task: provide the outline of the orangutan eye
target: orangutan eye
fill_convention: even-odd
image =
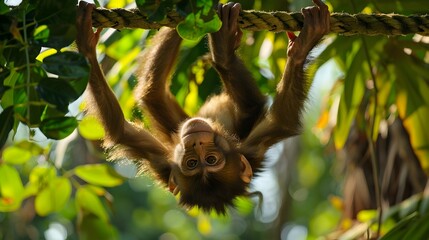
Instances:
[[[189,159],[188,161],[187,159],[186,165],[188,168],[189,169],[193,169],[197,167],[198,163],[199,162],[195,159]]]
[[[208,165],[214,165],[216,164],[218,160],[216,156],[212,155],[208,155],[210,156],[207,156],[205,160]]]

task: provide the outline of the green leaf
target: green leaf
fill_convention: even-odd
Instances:
[[[201,214],[198,216],[197,223],[197,227],[200,233],[201,233],[204,235],[208,235],[212,233],[213,228],[212,223],[209,217],[205,215]]]
[[[356,219],[360,222],[364,223],[365,222],[369,222],[375,218],[376,218],[378,213],[377,210],[362,210],[358,212]]]
[[[31,152],[26,149],[18,147],[19,146],[10,146],[3,151],[3,161],[10,164],[23,164],[30,160],[32,156]]]
[[[201,16],[201,12],[196,13],[192,13],[187,16],[184,21],[179,23],[176,28],[178,33],[182,38],[194,41],[200,40],[205,34],[218,31],[222,27],[222,23],[217,15],[214,15],[212,20],[206,22]]]
[[[85,187],[92,191],[94,193],[98,196],[105,196],[107,192],[105,188],[93,185],[85,185]]]
[[[75,52],[66,51],[64,52],[59,52],[55,54],[49,56],[43,59],[43,67],[46,71],[57,75],[63,79],[67,79],[88,78],[89,74],[89,66],[85,58],[82,54]]]
[[[344,81],[344,88],[341,92],[341,97],[338,110],[337,119],[337,123],[334,130],[333,137],[336,148],[342,148],[349,135],[351,124],[355,121],[357,116],[361,118],[362,114],[358,114],[360,105],[361,105],[366,90],[365,85],[366,80],[371,77],[368,70],[368,65],[361,37],[343,37],[339,36],[335,38],[334,42],[327,47],[318,58],[322,61],[316,61],[315,66],[311,65],[311,73],[314,74],[316,69],[323,63],[329,59],[334,58],[338,67],[346,73]],[[383,107],[389,99],[393,97],[392,88],[391,84],[380,84],[381,77],[376,77],[377,85],[379,88],[379,99],[377,109],[377,116],[375,116],[375,125],[373,137],[378,135],[378,124],[382,116]],[[366,45],[371,47],[370,56],[373,59],[378,59],[381,54],[385,51],[383,48],[387,42],[384,38],[372,37],[370,38],[364,38],[367,44]],[[369,116],[371,117],[373,106],[370,106]],[[338,83],[336,88],[341,86]]]
[[[356,42],[353,44],[354,54],[350,56],[346,63],[347,70],[344,83],[344,92],[343,96],[347,109],[351,109],[353,107],[357,107],[361,102],[364,92],[365,86],[365,82],[362,76],[362,70],[365,70],[363,65],[366,60],[363,47],[360,42]]]
[[[33,37],[36,43],[43,46],[43,44],[45,44],[48,42],[49,38],[49,33],[50,33],[49,29],[47,25],[41,25],[36,28],[34,32]]]
[[[25,124],[30,127],[37,127],[40,123],[42,115],[46,105],[46,102],[42,101],[34,86],[42,80],[42,79],[47,77],[45,70],[38,65],[42,64],[40,62],[36,62],[36,64],[31,66],[30,69],[29,76],[26,71],[23,71],[23,74],[14,74],[14,79],[10,79],[12,84],[15,86],[19,85],[19,87],[14,88],[12,93],[14,108],[16,115],[16,119],[18,119]],[[28,78],[29,82],[26,82]],[[23,75],[22,77],[19,75]]]
[[[0,102],[2,107],[5,108],[18,104],[23,103],[27,100],[26,96],[22,96],[26,94],[25,93],[22,89],[14,89],[15,85],[18,84],[22,84],[24,81],[24,74],[20,72],[16,72],[13,68],[10,73],[3,81],[3,83],[6,88],[5,92],[4,92]]]
[[[2,15],[8,13],[10,10],[10,8],[6,5],[4,1],[0,1],[0,14]]]
[[[414,223],[418,218],[418,214],[415,213],[410,215],[406,217],[396,224],[394,228],[393,228],[382,237],[381,236],[380,240],[400,240],[405,239],[404,236],[411,225],[414,225]]]
[[[424,240],[428,239],[429,233],[429,213],[427,213],[421,217],[415,222],[407,229],[407,232],[402,239]]]
[[[6,164],[0,164],[0,212],[8,212],[17,210],[20,206],[22,201],[24,189],[21,179],[18,172],[15,168],[10,166]]]
[[[96,216],[92,215],[85,215],[79,225],[79,239],[87,240],[98,239],[109,240],[113,240],[120,239],[117,230],[109,223],[107,223],[101,219]]]
[[[75,91],[79,96],[82,95],[85,90],[87,86],[88,80],[90,78],[86,77],[85,78],[81,78],[70,80],[68,82]],[[75,99],[71,100],[74,101]]]
[[[368,112],[368,119],[374,119],[373,125],[374,129],[372,137],[373,141],[375,142],[379,136],[380,126],[381,121],[386,118],[386,110],[393,104],[396,97],[396,93],[394,87],[394,80],[390,76],[390,72],[386,70],[384,74],[379,74],[376,79],[377,87],[378,88],[377,95],[377,99],[376,114],[374,117],[374,110],[373,112],[375,101],[373,97],[367,109],[371,109]],[[371,129],[367,129],[367,134],[370,134]]]
[[[52,180],[47,187],[43,189],[40,193],[38,193],[35,199],[35,209],[37,213],[41,216],[46,216],[51,213],[59,211],[65,206],[70,197],[72,188],[69,179],[64,177],[60,177]]]
[[[5,58],[6,62],[6,66],[10,67],[15,66],[15,67],[20,66],[25,66],[27,63],[26,56],[25,58],[27,51],[25,50],[28,50],[29,59],[30,63],[35,63],[36,61],[35,59],[40,52],[41,48],[42,47],[30,44],[26,46],[29,48],[25,48],[23,45],[19,44],[12,47],[3,48],[3,55]],[[29,31],[32,28],[28,28],[28,33]],[[17,31],[20,29],[16,29]],[[3,34],[0,37],[1,38]]]
[[[112,167],[106,164],[88,164],[86,165],[82,165],[75,168],[74,171],[76,175],[85,181],[91,184],[102,186],[109,187],[117,186],[123,183],[124,178],[117,173]]]
[[[76,128],[78,124],[77,120],[73,117],[57,117],[59,118],[46,119],[42,121],[39,128],[43,133],[46,137],[57,140],[62,139],[70,135]]]
[[[61,111],[55,107],[51,105],[47,105],[49,106],[46,106],[41,117],[41,120],[46,119],[52,119],[60,117],[64,117],[66,113],[62,111]]]
[[[66,80],[69,85],[73,88],[75,93],[79,96],[83,93],[86,88],[89,78],[90,66],[83,55],[79,53],[68,51],[70,52],[60,52],[49,56],[44,58],[42,66],[49,72],[58,75],[59,79]],[[70,101],[74,101],[77,96],[73,96]]]
[[[197,0],[196,3],[197,8],[200,9],[201,13],[202,13],[203,19],[208,20],[206,21],[212,20],[214,15],[212,14],[216,14],[216,11],[213,10],[213,0]]]
[[[337,118],[337,123],[334,134],[334,142],[337,149],[342,148],[348,137],[352,123],[355,118],[365,92],[365,81],[364,77],[363,64],[365,60],[364,55],[364,51],[360,42],[354,42],[352,51],[348,57],[346,64],[347,72],[344,81],[344,89],[341,96]]]
[[[56,177],[56,170],[55,168],[51,166],[47,167],[48,166],[43,166],[37,165],[39,166],[34,167],[29,175],[29,180],[26,186],[25,187],[24,197],[35,196],[40,190],[46,186],[48,186],[50,182],[54,180]]]
[[[5,80],[5,85],[11,86],[11,89],[6,91],[1,101],[3,107],[6,106],[14,106],[15,118],[20,120],[22,122],[31,127],[37,127],[41,120],[40,118],[43,111],[45,102],[42,102],[34,87],[34,85],[44,77],[46,77],[46,73],[40,66],[34,65],[36,66],[31,66],[29,76],[26,71],[20,72],[13,71]],[[29,82],[25,81],[29,78]]]
[[[15,118],[19,120],[30,127],[37,127],[41,120],[41,116],[44,110],[46,102],[42,101],[39,96],[34,87],[40,80],[47,76],[44,69],[38,66],[38,62],[36,65],[32,65],[30,69],[29,76],[26,71],[21,72],[11,71],[11,73],[4,81],[4,86],[10,86],[11,88],[4,93],[1,100],[1,104],[3,108],[10,106],[14,106]],[[29,77],[30,82],[25,81]]]
[[[403,124],[407,131],[410,137],[410,142],[414,151],[418,158],[422,167],[427,174],[429,174],[429,135],[427,134],[429,131],[429,126],[426,121],[429,119],[429,96],[427,93],[429,92],[428,77],[428,71],[418,66],[412,58],[401,51],[396,51],[397,57],[403,61],[403,64],[388,66],[393,69],[395,78],[397,95],[396,100],[396,104],[400,118],[403,120]]]
[[[198,100],[199,102],[198,93],[198,87],[196,83],[192,81],[190,82],[189,83],[189,92],[185,99],[184,105],[183,108],[187,114],[191,115],[195,114],[198,110]]]
[[[26,139],[15,144],[15,146],[21,149],[24,149],[28,151],[33,156],[42,154],[44,150],[43,148],[34,142],[28,141]]]
[[[99,120],[93,116],[89,115],[86,115],[79,123],[78,129],[80,134],[85,138],[89,140],[98,140],[102,139],[105,135],[105,132],[103,127]]]
[[[47,103],[42,100],[41,100],[36,91],[36,89],[32,88],[30,88],[29,92],[27,92],[29,97],[28,98],[28,105],[22,105],[19,107],[14,108],[17,112],[23,123],[30,127],[38,127],[42,119],[42,116],[46,108],[46,104]],[[16,110],[20,110],[19,112]]]
[[[13,107],[9,107],[5,109],[0,113],[0,149],[6,143],[9,133],[12,129],[14,124],[14,114]]]
[[[45,185],[47,184],[54,179],[55,179],[56,175],[56,171],[54,167],[50,166],[43,166],[37,165],[39,166],[34,167],[31,172],[29,176],[29,181],[30,183],[34,183],[40,185]]]
[[[339,107],[337,117],[337,123],[335,127],[334,136],[334,140],[335,146],[337,149],[341,149],[344,145],[348,137],[353,120],[355,119],[358,111],[358,106],[355,106],[348,108],[347,105],[345,98],[345,95],[349,94],[351,94],[344,91],[343,92],[340,100]],[[364,81],[361,77],[361,75],[355,77],[360,79],[356,80],[359,82]]]
[[[28,198],[28,197],[37,195],[37,194],[39,191],[39,186],[36,184],[31,183],[27,183],[25,186],[25,187],[23,195],[24,198]]]
[[[46,101],[55,105],[60,111],[67,112],[68,110],[68,104],[73,101],[77,99],[80,95],[75,90],[68,82],[62,79],[48,78],[43,78],[39,83],[37,87],[37,91],[41,97]]]
[[[408,133],[410,136],[410,142],[415,153],[418,157],[421,166],[426,173],[429,174],[429,137],[427,133],[429,132],[429,125],[426,123],[429,118],[429,106],[422,106],[410,116],[406,117],[401,110],[400,112],[399,110],[400,116],[403,120],[404,127],[406,128]],[[401,92],[403,93],[398,94],[398,102],[402,99],[401,95],[405,93]]]
[[[0,66],[0,99],[3,96],[4,92],[10,88],[10,87],[5,85],[5,80],[10,74],[10,70],[4,67]]]
[[[89,189],[84,187],[79,187],[76,193],[76,203],[78,207],[79,208],[89,213],[91,213],[98,217],[98,218],[104,222],[108,222],[108,215],[102,203],[95,193]]]
[[[425,105],[429,104],[429,100],[427,92],[429,90],[429,86],[416,74],[411,82],[409,76],[410,73],[404,69],[409,64],[403,64],[406,66],[395,66],[397,79],[396,79],[398,95],[398,110],[400,111],[401,117],[405,118],[413,114],[421,107],[425,107]],[[414,72],[410,74],[415,74]]]
[[[346,55],[350,54],[351,46],[355,40],[353,37],[347,37],[347,38],[339,36],[334,39],[332,43],[328,45],[318,57],[318,61],[316,61],[308,66],[309,79],[313,79],[316,72],[321,66],[333,58],[337,60],[336,65],[343,70],[345,69],[344,63],[342,60],[346,58]]]
[[[127,65],[134,60],[137,54],[141,51],[141,47],[139,45],[143,31],[139,30],[135,30],[125,35],[113,42],[108,44],[106,50],[105,48],[105,52],[109,57],[120,60],[117,62],[119,63],[123,62]]]
[[[243,216],[247,216],[251,214],[254,208],[254,205],[250,198],[241,197],[237,197],[239,198],[234,199],[234,205],[235,205],[238,212],[240,214]]]
[[[136,4],[139,10],[143,13],[148,16],[148,20],[154,22],[159,22],[165,19],[167,15],[167,13],[173,9],[174,9],[174,4],[173,0],[161,0],[163,1],[155,0],[136,0]]]
[[[35,18],[39,25],[47,25],[49,29],[49,39],[42,46],[55,48],[56,49],[60,49],[69,45],[76,39],[76,35],[77,33],[75,25],[76,13],[76,0],[65,0],[61,1],[51,0],[38,1],[37,9],[36,7],[35,12]]]
[[[56,24],[52,24],[48,25],[48,29],[47,33],[49,34],[47,39],[43,41],[40,41],[43,39],[38,39],[39,41],[35,42],[40,46],[49,48],[53,48],[58,50],[64,47],[66,47],[73,43],[73,42],[76,38],[76,28],[74,24],[68,24],[58,23]],[[36,37],[40,37],[42,36],[38,36]]]

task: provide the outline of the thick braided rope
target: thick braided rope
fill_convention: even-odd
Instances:
[[[331,16],[331,32],[346,35],[364,34],[365,35],[402,35],[414,33],[429,36],[429,14],[423,15],[413,15],[407,16],[395,14],[356,14],[352,15],[344,13],[333,13]],[[149,22],[147,18],[137,9],[130,9],[130,10],[119,8],[114,9],[96,8],[92,15],[94,27],[113,28],[120,29],[129,28],[157,29],[163,26],[174,27],[184,19],[176,12],[171,12],[167,14],[167,18],[160,22]],[[239,26],[243,29],[253,31],[259,31],[266,30],[275,32],[286,31],[298,31],[302,28],[303,22],[303,18],[302,14],[297,12],[291,13],[279,11],[273,12],[268,12],[249,10],[244,10],[240,13]]]

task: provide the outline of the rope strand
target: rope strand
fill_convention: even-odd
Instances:
[[[396,14],[361,14],[333,13],[331,16],[331,32],[347,36],[359,34],[368,35],[403,35],[417,33],[425,36],[429,36],[429,14],[423,15],[412,15],[408,16]],[[174,27],[184,19],[176,12],[169,12],[165,20],[158,22],[149,22],[147,18],[137,9],[127,9],[117,8],[113,9],[97,8],[92,15],[94,27],[111,28],[119,29],[128,28],[158,29],[163,26]],[[298,31],[302,28],[303,22],[303,17],[301,13],[297,12],[290,13],[281,11],[267,12],[251,10],[244,10],[240,13],[239,22],[239,26],[243,29],[251,31],[260,31],[264,30],[276,32],[287,31]]]

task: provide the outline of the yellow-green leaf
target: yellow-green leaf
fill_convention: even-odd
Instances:
[[[221,28],[222,24],[218,16],[214,15],[210,21],[205,21],[202,16],[200,12],[188,14],[184,21],[179,23],[176,28],[178,33],[182,38],[194,41],[200,40],[206,33],[219,31],[218,30]]]
[[[24,193],[24,197],[35,196],[40,191],[47,186],[48,186],[51,181],[56,178],[56,171],[54,167],[50,166],[38,166],[34,167],[29,175],[29,180],[25,187]]]
[[[3,161],[7,163],[14,164],[23,164],[29,160],[31,159],[31,153],[29,150],[21,148],[17,146],[10,146],[3,151]]]
[[[60,211],[65,205],[69,199],[71,194],[71,190],[72,190],[70,181],[67,178],[61,177],[52,180],[47,187],[42,190],[35,198],[35,208],[37,213],[41,216],[45,216],[53,212]]]
[[[376,210],[362,210],[358,212],[357,216],[357,220],[363,223],[366,222],[368,222],[372,220],[377,217],[377,213],[378,214]]]
[[[17,210],[21,205],[24,188],[20,177],[18,172],[15,168],[10,166],[6,164],[0,164],[0,212],[8,212]]]
[[[199,231],[202,235],[209,235],[212,231],[212,226],[210,220],[206,215],[200,214],[198,218],[198,222],[197,226]]]
[[[245,216],[249,215],[253,211],[254,205],[250,198],[244,197],[239,197],[234,200],[234,204],[238,207],[236,207],[239,213]]]
[[[424,171],[429,175],[429,126],[426,122],[429,118],[429,106],[422,106],[416,110],[413,114],[407,117],[403,121],[404,126],[407,130],[407,131],[410,136],[410,142],[413,148],[415,153],[417,156]],[[403,117],[403,115],[400,116]]]
[[[34,155],[38,155],[43,153],[44,149],[36,143],[25,140],[14,145],[22,149],[25,149],[30,152],[30,154],[34,156]]]
[[[353,49],[346,64],[348,70],[345,77],[344,84],[344,89],[340,100],[337,119],[337,123],[334,134],[334,142],[337,149],[339,149],[343,147],[349,135],[350,128],[354,119],[355,119],[358,109],[364,95],[365,87],[364,73],[362,66],[364,62],[364,52],[359,42],[355,42],[353,45]]]
[[[80,134],[85,138],[91,140],[97,140],[101,139],[105,136],[105,132],[103,127],[99,120],[93,116],[87,115],[82,119],[79,123],[78,129]]]
[[[117,173],[113,168],[106,164],[90,164],[86,165],[82,165],[75,168],[75,173],[78,177],[91,184],[102,186],[109,187],[117,186],[123,183],[124,178]]]
[[[399,240],[404,239],[404,235],[406,234],[410,227],[411,225],[412,227],[415,223],[419,216],[418,214],[414,213],[402,219],[398,222],[394,228],[393,228],[382,237],[381,236],[380,240]]]
[[[108,215],[102,203],[95,193],[88,188],[84,187],[82,187],[77,190],[76,195],[76,203],[78,207],[79,208],[95,215],[103,221],[106,222],[108,221]]]
[[[56,177],[56,171],[54,167],[50,166],[37,166],[32,169],[32,170],[29,177],[29,182],[38,184],[42,184],[42,185],[47,183]]]
[[[86,185],[85,187],[89,189],[93,192],[98,196],[104,196],[106,194],[106,190],[103,188],[98,186],[92,185]]]
[[[417,156],[424,171],[429,175],[429,126],[426,122],[429,118],[429,95],[427,94],[429,90],[429,86],[425,80],[427,80],[427,76],[418,75],[417,73],[413,73],[409,68],[413,63],[407,55],[403,54],[401,57],[409,64],[404,64],[396,66],[395,70],[397,94],[396,103],[399,115],[410,137],[410,142],[414,151]],[[413,80],[410,82],[410,76],[413,76]]]
[[[341,149],[344,145],[349,135],[351,125],[356,116],[358,109],[357,107],[347,108],[346,104],[342,96],[340,100],[337,118],[337,123],[335,127],[334,136],[334,142],[335,146],[337,149]]]
[[[189,92],[185,100],[184,109],[186,113],[191,115],[197,112],[198,106],[198,100],[199,102],[198,93],[198,87],[195,82],[190,82],[189,85]]]

